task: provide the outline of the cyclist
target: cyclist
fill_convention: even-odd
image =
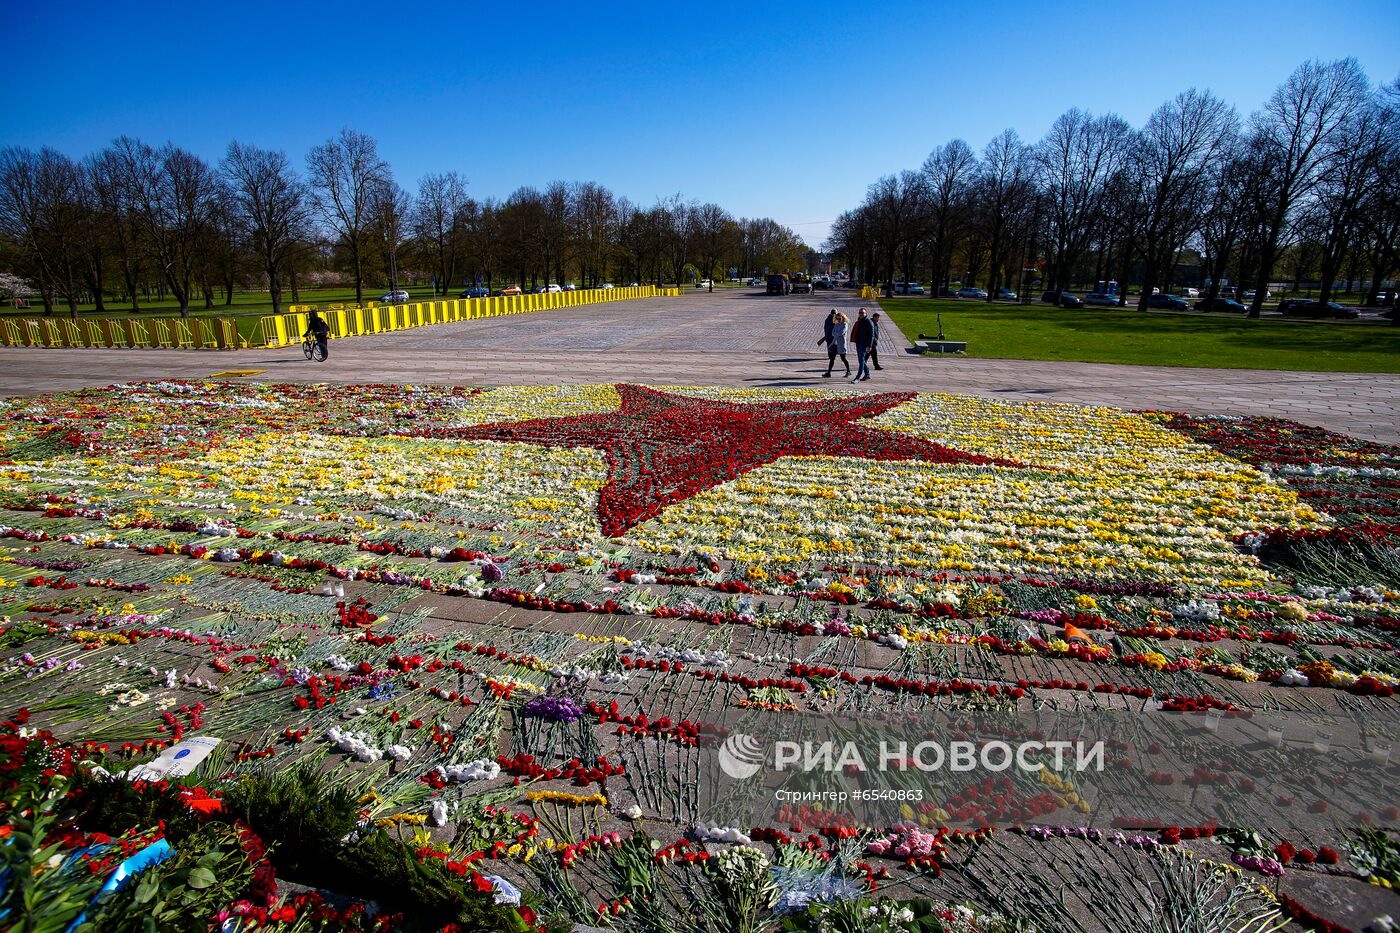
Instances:
[[[328,339],[329,329],[325,320],[321,318],[316,310],[309,311],[308,328],[302,337],[314,336],[319,349],[322,361],[328,359]]]

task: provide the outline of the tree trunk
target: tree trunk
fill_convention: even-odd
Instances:
[[[281,313],[281,287],[279,279],[278,270],[275,262],[269,262],[267,265],[273,314],[276,315]]]
[[[132,313],[140,313],[139,284],[136,279],[134,271],[127,269],[123,269],[123,275],[130,298],[131,308]]]
[[[105,298],[102,286],[104,280],[103,265],[100,260],[93,264],[92,280],[90,284],[94,299],[94,312],[99,313],[106,313]]]
[[[1153,260],[1154,247],[1149,246],[1147,250],[1148,254],[1145,264],[1144,273],[1144,280],[1141,285],[1141,290],[1138,309],[1142,311],[1147,311],[1149,307],[1149,299],[1157,285],[1157,279],[1156,264]]]
[[[363,306],[364,301],[363,296],[363,268],[359,248],[357,242],[352,241],[352,256],[355,273],[355,280],[356,300],[357,306]]]

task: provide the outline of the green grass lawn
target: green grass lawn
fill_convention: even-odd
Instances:
[[[936,315],[941,314],[946,338],[968,342],[967,356],[983,358],[1093,362],[1173,366],[1348,372],[1400,372],[1400,329],[1385,322],[1319,322],[1265,318],[1253,321],[1221,314],[1141,312],[1134,310],[1060,309],[1047,306],[979,303],[915,298],[885,298],[879,303],[911,342],[921,333],[938,334]]]
[[[192,303],[191,316],[209,316],[222,317],[270,314],[272,310],[270,294],[265,291],[235,292],[232,305],[225,305],[220,293],[213,308],[206,309],[203,305],[203,297],[199,297]],[[128,305],[109,304],[107,312],[97,315],[91,304],[79,306],[79,318],[128,318],[179,317],[178,303],[170,298],[163,301],[142,302],[140,314],[132,314]],[[331,303],[355,304],[354,288],[330,289],[300,289],[298,304],[316,304],[323,310]],[[43,305],[34,300],[30,308],[18,309],[6,304],[0,313],[22,317],[42,318]],[[411,301],[429,301],[434,299],[429,286],[407,288]],[[387,289],[365,287],[365,301],[375,301]],[[55,305],[54,317],[68,317],[67,304],[60,302]],[[290,290],[284,290],[282,308],[284,313],[292,302]],[[458,288],[449,292],[449,297],[455,298],[463,289]]]

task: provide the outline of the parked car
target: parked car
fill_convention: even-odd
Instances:
[[[490,294],[490,290],[483,286],[474,286],[468,288],[460,294],[459,298],[464,298],[473,299],[486,297]]]
[[[1247,313],[1248,309],[1238,302],[1222,296],[1212,299],[1208,298],[1198,301],[1194,304],[1195,310],[1206,311],[1216,311],[1240,313]]]
[[[1119,306],[1119,296],[1105,293],[1090,293],[1084,297],[1083,302],[1086,305],[1113,307]]]
[[[604,290],[607,289],[613,289],[615,286],[611,283],[601,283],[593,287],[596,289]]]
[[[1147,303],[1148,307],[1167,310],[1182,311],[1189,310],[1189,304],[1183,299],[1177,296],[1161,294],[1155,294],[1148,297]]]
[[[1255,290],[1250,290],[1244,293],[1243,300],[1245,302],[1252,302],[1256,294]],[[1270,300],[1272,297],[1271,291],[1265,289],[1264,300]]]
[[[523,294],[522,289],[517,285],[513,285],[492,291],[491,295],[496,297],[509,296],[517,296]]]
[[[1043,293],[1040,299],[1042,303],[1048,303],[1067,308],[1081,307],[1084,303],[1080,298],[1066,291],[1058,290],[1050,290]]]
[[[1283,312],[1285,316],[1294,317],[1346,319],[1355,319],[1359,318],[1359,312],[1353,309],[1344,307],[1334,302],[1304,301],[1292,305]]]
[[[573,283],[567,283],[562,286],[564,291],[574,291],[578,290],[578,286]]]
[[[538,285],[533,291],[534,294],[560,293],[563,289],[557,284]]]
[[[1180,288],[1181,297],[1192,299],[1199,299],[1200,295],[1199,289],[1194,288]]]
[[[796,294],[800,293],[809,294],[813,293],[814,289],[812,280],[804,275],[792,277],[790,288],[791,294]]]
[[[1280,301],[1277,308],[1281,313],[1287,315],[1290,308],[1301,306],[1309,303],[1311,299],[1295,298],[1287,298]]]
[[[713,283],[711,279],[704,279],[702,280],[698,280],[695,284],[695,288],[700,289],[713,288]]]
[[[402,303],[410,300],[408,292],[404,290],[392,290],[385,293],[378,298],[378,301],[384,303]]]
[[[764,281],[757,277],[748,278],[746,285],[749,287],[760,287],[764,285]]]
[[[1000,300],[1006,300],[1013,301],[1018,300],[1018,296],[1016,292],[1008,288],[1003,287],[998,289],[995,297]]]
[[[988,297],[988,293],[984,290],[974,287],[966,287],[959,289],[956,293],[956,297],[968,299],[973,299],[984,300]]]

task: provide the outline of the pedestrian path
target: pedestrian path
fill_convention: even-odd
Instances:
[[[826,311],[835,306],[852,317],[862,302],[841,292],[769,299],[744,289],[701,293],[426,327],[404,332],[331,342],[331,359],[322,365],[306,361],[298,348],[237,351],[0,349],[0,395],[24,395],[135,380],[205,379],[223,370],[265,370],[254,378],[265,381],[483,385],[619,382],[728,385],[746,387],[828,387],[834,391],[943,391],[995,398],[1288,418],[1387,443],[1400,443],[1400,421],[1393,401],[1400,396],[1400,375],[1206,369],[1061,362],[919,357],[907,353],[908,343],[894,327],[882,328],[881,371],[858,388],[838,379],[821,379],[827,359],[816,343]]]

